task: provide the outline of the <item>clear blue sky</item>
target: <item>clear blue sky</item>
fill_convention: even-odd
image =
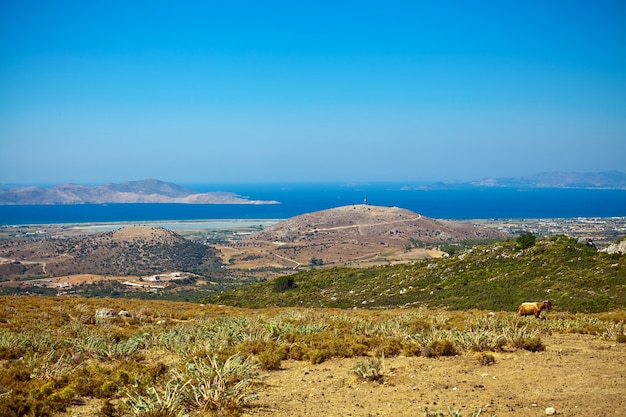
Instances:
[[[299,181],[455,181],[524,175],[553,170],[585,172],[626,169],[626,3],[622,1],[361,1],[355,2],[295,1],[47,1],[5,0],[0,3],[0,184],[106,183],[152,178],[181,183]]]

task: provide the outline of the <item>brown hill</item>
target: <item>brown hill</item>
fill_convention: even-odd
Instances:
[[[89,236],[47,239],[20,239],[0,242],[0,258],[6,259],[0,266],[0,277],[6,278],[18,276],[40,277],[79,274],[119,275],[144,275],[175,270],[187,271],[202,274],[219,267],[220,261],[215,250],[205,245],[192,242],[173,232],[160,227],[132,226],[113,231]]]
[[[501,233],[491,229],[448,221],[437,220],[420,215],[408,210],[395,207],[385,207],[366,205],[354,205],[335,208],[297,216],[279,223],[259,233],[252,235],[249,240],[256,241],[261,240],[283,242],[317,242],[331,239],[335,240],[351,237],[361,240],[389,241],[400,240],[403,245],[411,238],[430,243],[456,242],[469,239],[482,239],[502,237]]]
[[[447,221],[435,220],[402,208],[365,205],[351,205],[300,215],[278,223],[241,241],[220,247],[225,261],[233,268],[258,269],[262,268],[295,269],[313,264],[336,265],[363,265],[375,263],[403,262],[441,255],[435,250],[426,250],[419,247],[476,239],[505,238],[504,234],[494,229]]]
[[[270,201],[250,200],[230,192],[210,192],[200,193],[182,186],[153,179],[133,181],[117,184],[107,184],[96,186],[86,186],[74,184],[63,184],[49,188],[35,187],[29,187],[10,189],[0,189],[0,205],[14,205],[35,204],[40,205],[73,204],[131,203],[174,203],[197,204],[274,204],[278,202]]]

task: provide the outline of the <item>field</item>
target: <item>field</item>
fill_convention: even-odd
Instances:
[[[550,406],[566,416],[618,416],[626,406],[626,340],[624,311],[593,314],[572,314],[555,310],[545,314],[545,320],[517,316],[513,312],[449,311],[418,309],[358,310],[280,308],[252,310],[213,305],[137,300],[33,297],[2,297],[0,311],[0,416],[183,416],[219,415],[226,416],[410,416],[434,415],[539,416]]]

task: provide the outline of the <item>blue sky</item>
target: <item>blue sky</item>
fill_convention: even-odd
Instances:
[[[524,175],[547,171],[578,171],[626,170],[626,4],[622,1],[410,1],[360,2],[186,1],[6,1],[0,2],[0,184],[106,183],[152,178],[181,183],[303,181],[455,181]]]

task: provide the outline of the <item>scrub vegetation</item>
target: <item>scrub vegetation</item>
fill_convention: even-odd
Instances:
[[[96,405],[92,415],[123,416],[237,415],[252,404],[263,387],[264,374],[280,371],[283,361],[292,360],[319,364],[334,358],[361,358],[351,373],[364,380],[382,382],[385,377],[384,361],[397,356],[434,358],[459,355],[477,355],[476,362],[486,366],[495,361],[491,353],[515,350],[534,352],[544,350],[544,335],[558,333],[582,333],[617,343],[624,342],[624,313],[586,315],[551,312],[549,320],[520,317],[513,313],[489,314],[479,310],[451,311],[416,309],[396,309],[383,311],[291,308],[252,310],[187,303],[156,301],[13,296],[0,299],[0,416],[54,416],[88,401]],[[101,318],[95,312],[104,307],[125,313]]]
[[[531,235],[523,235],[518,239],[471,247],[445,258],[427,259],[410,264],[386,265],[363,268],[334,267],[330,268],[315,268],[291,275],[292,284],[283,291],[276,292],[272,281],[258,283],[208,297],[205,302],[252,308],[271,306],[290,306],[375,309],[401,307],[424,307],[450,310],[475,308],[502,311],[516,311],[521,302],[550,299],[559,311],[574,312],[600,312],[616,308],[626,308],[626,257],[618,254],[606,254],[579,242],[574,238],[561,235],[538,239]]]

